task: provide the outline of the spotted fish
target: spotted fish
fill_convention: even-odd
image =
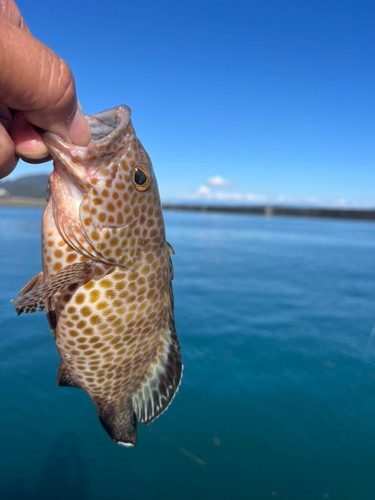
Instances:
[[[137,442],[136,418],[145,425],[152,421],[168,407],[179,386],[182,372],[180,349],[175,329],[172,286],[173,270],[171,259],[172,247],[167,243],[157,183],[149,157],[136,136],[130,118],[130,109],[124,105],[95,115],[85,116],[92,130],[92,141],[86,148],[66,143],[52,133],[43,133],[44,140],[54,160],[54,170],[50,177],[50,196],[42,218],[42,259],[43,271],[28,282],[13,301],[18,314],[45,310],[61,358],[57,378],[58,385],[82,388],[94,402],[101,423],[116,443],[131,446]]]

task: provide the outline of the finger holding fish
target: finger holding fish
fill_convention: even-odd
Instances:
[[[0,76],[0,178],[10,174],[17,164],[20,157],[28,163],[40,163],[51,159],[47,147],[40,134],[33,128],[36,126],[59,135],[66,140],[76,144],[87,145],[90,141],[91,132],[77,99],[74,79],[69,67],[60,57],[31,34],[15,3],[11,0],[1,0],[0,5],[0,65],[2,69]]]

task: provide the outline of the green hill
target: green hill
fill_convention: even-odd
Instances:
[[[33,175],[22,177],[18,179],[11,181],[0,181],[0,187],[6,190],[10,194],[7,196],[31,197],[32,198],[46,198],[47,191],[48,177],[50,177],[46,174],[42,174],[38,175]]]

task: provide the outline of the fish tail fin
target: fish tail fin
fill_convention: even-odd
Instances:
[[[98,404],[97,406],[98,416],[103,426],[115,443],[125,446],[135,446],[137,438],[136,417],[130,398],[122,407],[117,405],[112,407],[105,404],[103,405]]]

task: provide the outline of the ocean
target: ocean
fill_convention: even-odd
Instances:
[[[9,300],[17,295],[20,288],[40,270],[40,224],[42,208],[0,208],[0,500],[81,500],[184,499],[375,500],[375,335],[371,335],[375,320],[375,224],[371,222],[165,211],[167,237],[177,253],[173,258],[176,323],[185,373],[179,391],[168,411],[147,427],[138,426],[138,444],[133,450],[115,445],[101,426],[92,403],[83,391],[56,386],[56,374],[59,358],[44,313],[18,316]]]

